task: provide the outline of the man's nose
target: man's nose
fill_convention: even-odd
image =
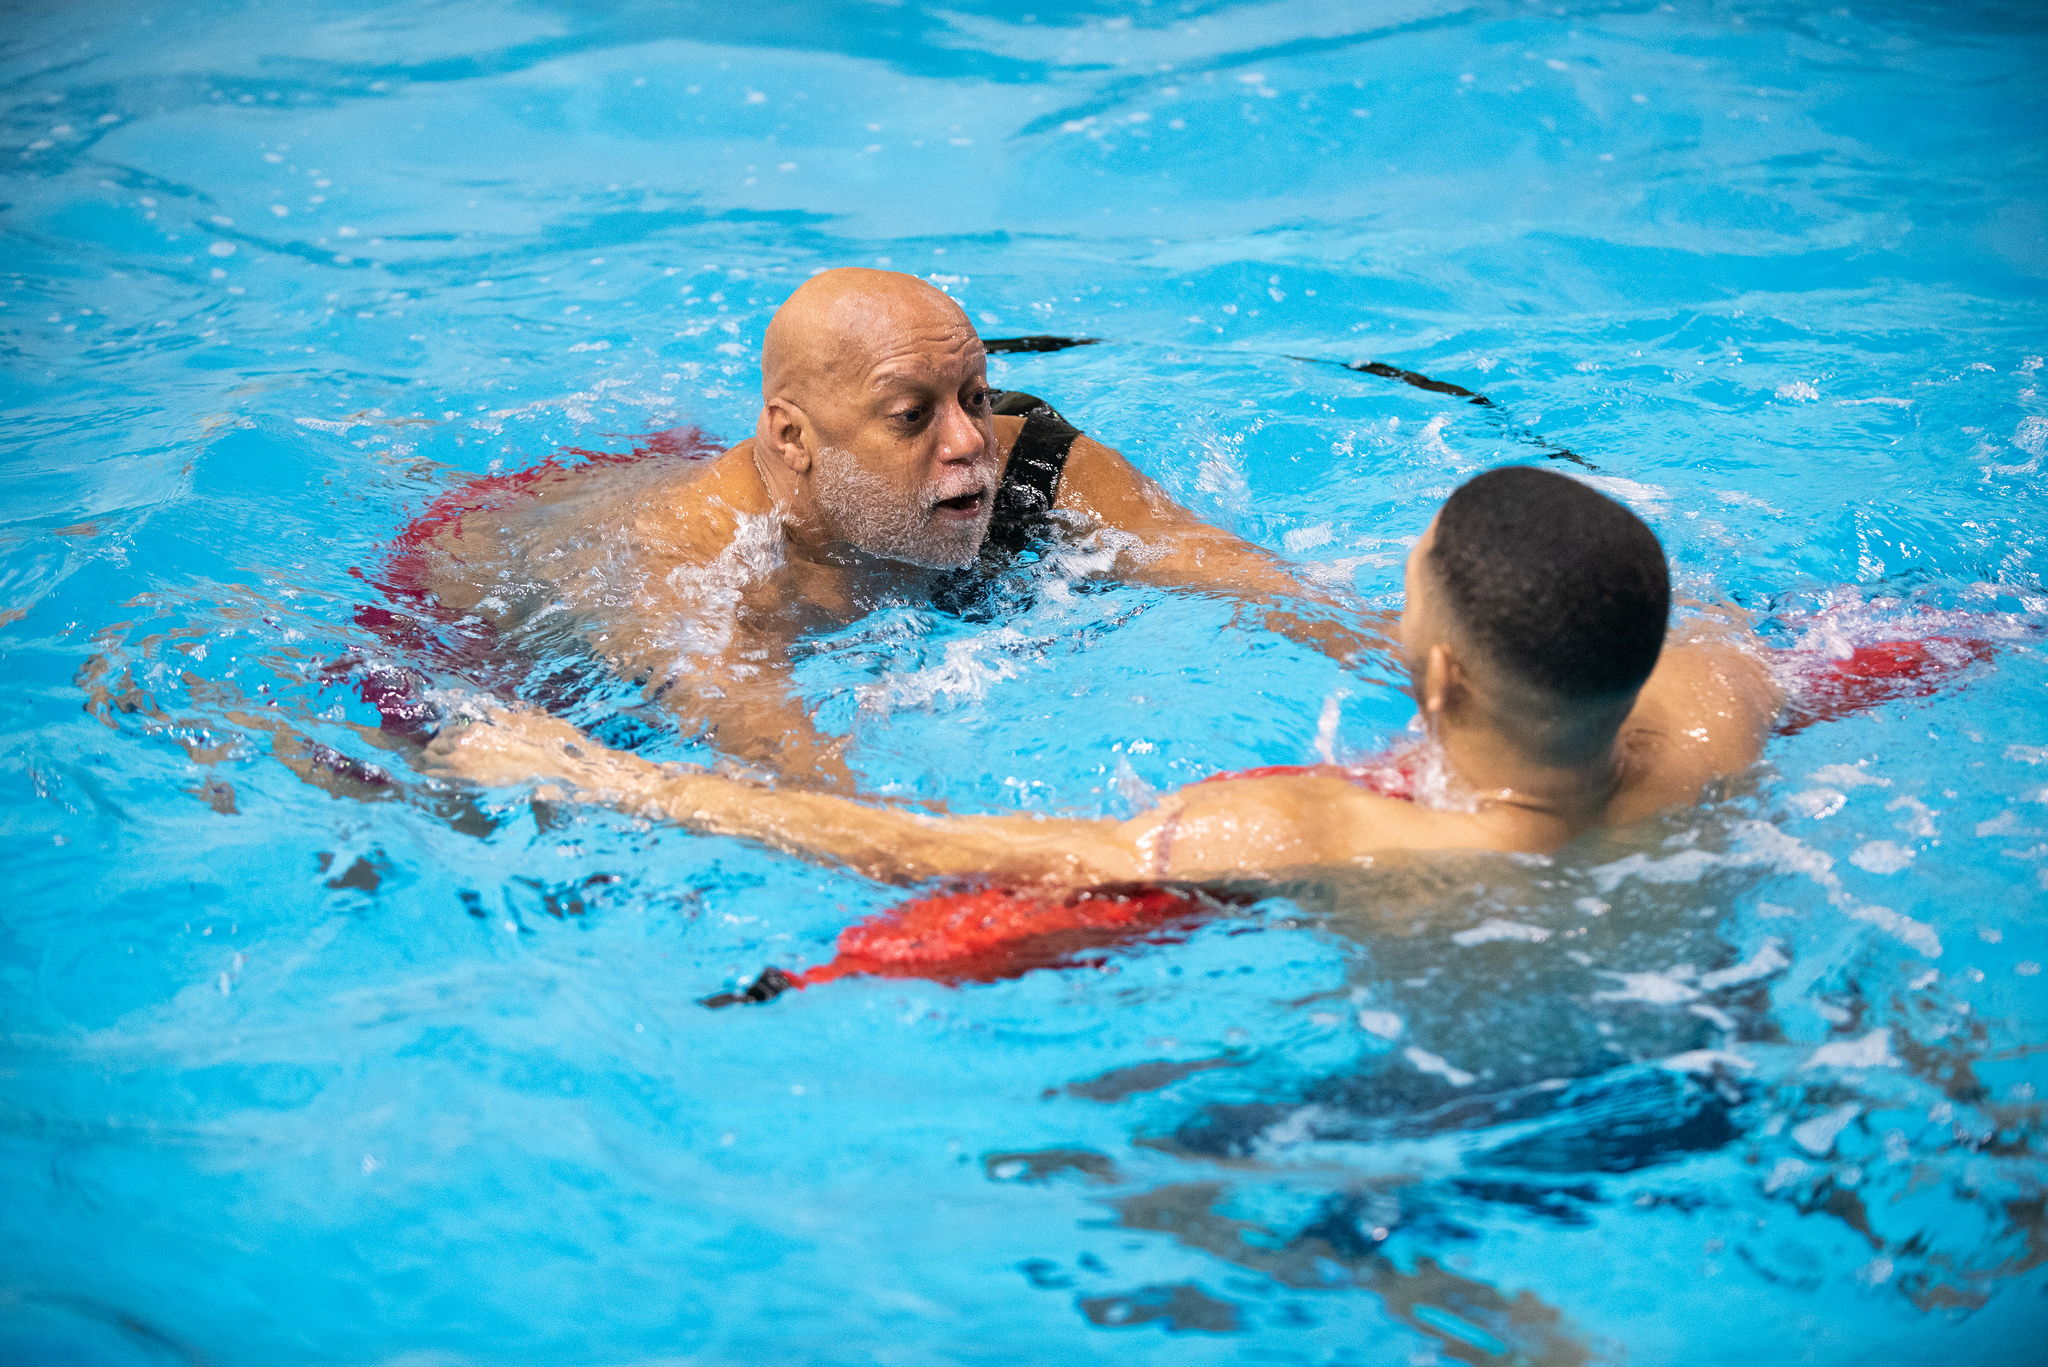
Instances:
[[[971,464],[981,458],[985,451],[987,439],[983,429],[956,399],[948,399],[942,406],[937,416],[939,431],[937,458],[942,464]]]

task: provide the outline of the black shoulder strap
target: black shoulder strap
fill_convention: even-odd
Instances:
[[[1019,553],[1046,521],[1056,499],[1058,485],[1074,440],[1081,434],[1044,401],[1022,391],[999,393],[992,409],[996,415],[1023,416],[1026,420],[1011,448],[1004,475],[994,499],[985,547],[1011,554]]]

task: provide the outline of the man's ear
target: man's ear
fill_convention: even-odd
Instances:
[[[801,476],[810,473],[813,462],[810,418],[788,399],[778,397],[767,401],[757,424],[756,445],[764,457],[776,459],[794,474]]]
[[[1433,730],[1445,721],[1456,719],[1468,706],[1472,697],[1471,685],[1463,667],[1447,644],[1439,642],[1430,646],[1425,659],[1422,677],[1418,682],[1417,699],[1420,709]]]

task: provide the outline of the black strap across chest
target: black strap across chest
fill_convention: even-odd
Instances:
[[[1079,431],[1063,419],[1048,403],[1028,393],[1010,391],[997,393],[992,411],[999,416],[1024,416],[1025,422],[1012,445],[1002,481],[994,497],[984,550],[1014,556],[1047,526],[1066,461]]]

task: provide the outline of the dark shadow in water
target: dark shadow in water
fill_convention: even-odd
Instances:
[[[1415,1256],[1412,1271],[1404,1271],[1382,1251],[1391,1230],[1383,1222],[1397,1206],[1385,1193],[1375,1191],[1333,1194],[1307,1222],[1290,1232],[1219,1214],[1215,1209],[1226,1190],[1221,1182],[1168,1185],[1112,1202],[1121,1228],[1163,1233],[1187,1247],[1205,1251],[1297,1291],[1323,1291],[1358,1288],[1377,1295],[1393,1318],[1436,1341],[1441,1354],[1474,1367],[1571,1367],[1616,1360],[1604,1346],[1594,1346],[1568,1324],[1560,1312],[1526,1291],[1511,1297],[1485,1283],[1451,1272],[1430,1256]]]
[[[1239,1056],[1227,1054],[1219,1057],[1189,1061],[1153,1061],[1116,1069],[1057,1089],[1047,1089],[1043,1095],[1049,1097],[1061,1094],[1102,1102],[1114,1102],[1135,1094],[1161,1089],[1188,1076],[1217,1069],[1242,1067],[1246,1060]]]
[[[1191,1282],[1169,1285],[1149,1285],[1121,1295],[1079,1298],[1077,1305],[1090,1323],[1102,1328],[1123,1328],[1158,1322],[1170,1332],[1199,1331],[1213,1333],[1232,1333],[1241,1328],[1236,1304],[1209,1296],[1196,1284]]]
[[[0,1351],[0,1357],[23,1364],[75,1364],[90,1367],[103,1363],[176,1363],[188,1367],[205,1367],[207,1360],[199,1349],[152,1325],[127,1309],[83,1295],[25,1290],[0,1290]]]

